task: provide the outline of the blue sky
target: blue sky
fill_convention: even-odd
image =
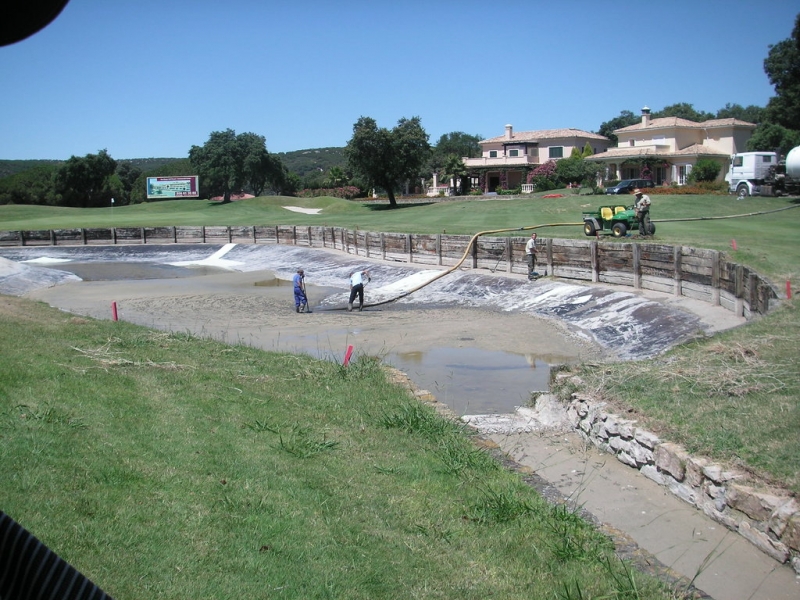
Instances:
[[[345,145],[359,116],[369,116],[390,129],[400,118],[419,116],[432,144],[442,135],[456,130],[488,138],[502,134],[506,123],[517,131],[571,127],[593,131],[625,109],[637,114],[645,104],[655,111],[680,101],[713,113],[728,103],[764,106],[774,92],[762,68],[770,45],[789,38],[800,7],[796,1],[675,0],[670,2],[565,0],[504,2],[463,0],[224,0],[71,0],[56,21],[28,39],[0,49],[0,159],[65,159],[106,149],[113,158],[186,157],[192,145],[203,145],[212,131],[231,129],[265,136],[270,153]]]

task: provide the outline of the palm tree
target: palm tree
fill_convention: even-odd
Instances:
[[[327,179],[327,184],[331,187],[340,187],[347,184],[347,177],[342,169],[337,166],[335,166],[330,169]]]
[[[446,180],[452,179],[456,194],[460,190],[462,190],[462,180],[467,174],[467,169],[461,157],[460,157],[455,154],[451,154],[446,157],[444,165],[444,176]]]

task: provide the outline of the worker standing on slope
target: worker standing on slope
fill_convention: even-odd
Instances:
[[[352,311],[354,302],[357,296],[359,299],[359,311],[363,310],[364,298],[364,287],[371,279],[367,270],[355,271],[350,274],[350,293],[347,310]]]
[[[297,314],[308,310],[308,301],[305,290],[304,272],[303,268],[299,268],[293,277],[294,295],[295,304]]]
[[[538,273],[535,271],[536,267],[537,250],[536,245],[537,233],[534,232],[526,244],[525,249],[528,268],[528,279],[531,280],[538,278]]]

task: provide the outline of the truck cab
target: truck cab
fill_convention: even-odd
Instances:
[[[778,160],[776,152],[745,152],[731,155],[731,166],[725,177],[730,192],[734,192],[741,197],[760,194],[762,186],[769,173],[770,168],[777,165]]]

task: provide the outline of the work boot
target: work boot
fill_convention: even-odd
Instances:
[[[350,312],[351,312],[353,308],[353,304],[352,303],[348,303],[347,311]]]
[[[299,313],[300,313],[300,306],[298,306],[300,305],[296,306],[296,312]]]
[[[360,313],[363,309],[363,303],[359,305],[359,309],[358,309]]]

